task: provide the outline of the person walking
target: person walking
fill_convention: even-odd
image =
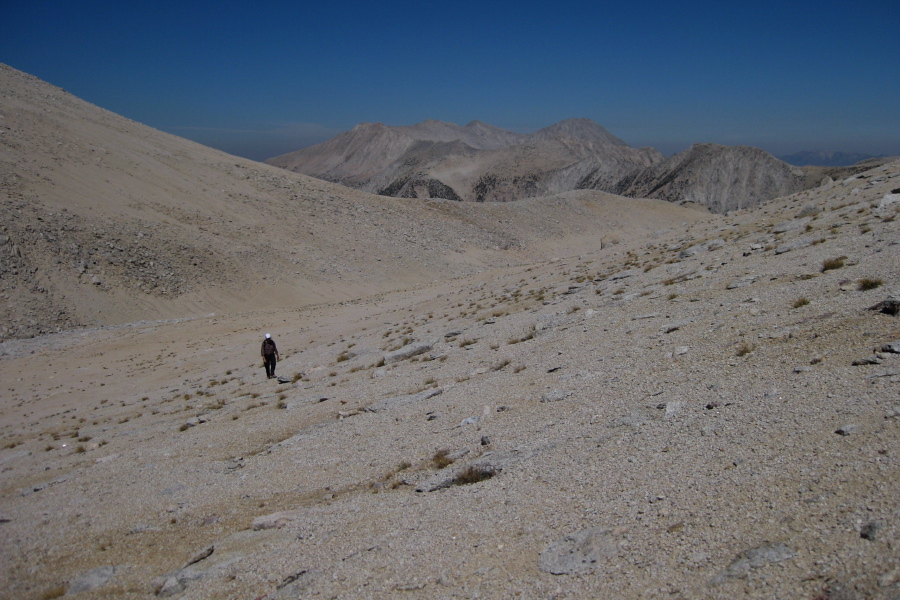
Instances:
[[[272,339],[271,334],[267,333],[262,343],[261,349],[261,353],[266,371],[267,377],[270,379],[275,377],[275,369],[277,362],[280,358],[275,341]]]

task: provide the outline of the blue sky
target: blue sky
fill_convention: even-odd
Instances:
[[[777,155],[803,150],[828,150],[900,155],[900,5],[897,0],[708,2],[702,1],[565,2],[408,2],[403,0],[332,2],[93,1],[4,0],[0,28],[0,61],[62,87],[87,101],[153,127],[240,155],[259,160],[321,142],[364,121],[406,126],[430,118],[464,124],[476,119],[513,131],[529,133],[569,117],[588,117],[633,146],[654,146],[668,155],[697,142],[755,145]]]

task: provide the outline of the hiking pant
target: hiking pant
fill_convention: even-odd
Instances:
[[[275,377],[276,357],[273,353],[273,355],[265,356],[264,359],[267,377]]]

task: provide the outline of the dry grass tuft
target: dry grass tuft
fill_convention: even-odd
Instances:
[[[824,272],[837,269],[842,268],[847,257],[846,256],[842,256],[836,258],[826,259],[823,263],[821,271]]]
[[[755,348],[753,344],[747,342],[743,342],[743,343],[739,345],[736,352],[736,356],[741,357],[745,356],[753,352]]]
[[[884,283],[882,279],[878,278],[864,278],[858,281],[858,291],[867,291],[878,288]]]
[[[492,478],[497,473],[494,468],[488,466],[470,465],[458,474],[453,480],[453,485],[463,485],[472,484]]]
[[[431,460],[432,463],[435,468],[440,469],[447,467],[455,461],[448,457],[449,449],[441,449],[436,451]]]

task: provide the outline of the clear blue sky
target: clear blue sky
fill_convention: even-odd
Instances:
[[[474,119],[517,132],[531,132],[570,117],[589,117],[633,146],[651,145],[668,154],[698,142],[754,145],[777,155],[803,150],[833,150],[900,155],[900,3],[896,0],[814,1],[649,1],[591,2],[421,1],[283,2],[0,0],[0,61],[48,81],[92,103],[148,125],[239,155],[262,159],[320,142],[365,121],[405,126],[430,118],[465,124]]]

